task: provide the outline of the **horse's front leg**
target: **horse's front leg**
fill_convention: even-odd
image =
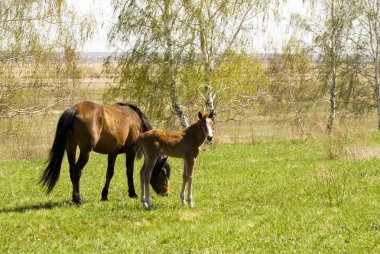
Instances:
[[[133,176],[134,169],[135,153],[134,151],[127,151],[126,154],[126,172],[128,184],[128,191],[129,197],[133,198],[137,198],[137,194],[136,194],[134,185]]]
[[[148,209],[152,209],[152,206],[149,189],[149,185],[150,179],[153,169],[155,162],[154,160],[147,159],[145,158],[144,164],[140,172],[141,193],[141,201],[144,207]]]
[[[103,201],[107,201],[108,199],[108,191],[110,183],[111,180],[114,174],[114,167],[117,155],[108,155],[108,162],[107,169],[106,180],[105,185],[102,191],[102,196],[101,200]]]
[[[184,191],[186,183],[188,184],[187,203],[188,201],[189,206],[192,208],[194,205],[192,197],[192,186],[194,173],[193,172],[195,160],[196,159],[192,157],[190,158],[186,158],[185,161],[185,167],[183,179],[183,183],[181,193],[181,199],[183,204],[187,204],[186,203],[184,200]]]

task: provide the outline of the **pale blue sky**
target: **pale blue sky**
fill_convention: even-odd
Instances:
[[[96,31],[92,39],[85,44],[82,50],[85,51],[114,51],[109,46],[107,42],[107,34],[113,20],[112,16],[113,12],[111,5],[111,0],[68,0],[69,4],[74,5],[79,14],[84,15],[89,15],[97,20],[97,26]]]
[[[84,46],[81,50],[86,51],[114,51],[107,43],[107,33],[113,21],[113,11],[111,5],[111,0],[67,0],[70,4],[74,5],[78,12],[82,15],[90,15],[96,19],[98,23],[94,37],[88,42]],[[298,12],[305,13],[305,9],[302,5],[302,0],[289,0],[287,4],[281,11],[284,21],[280,23],[273,22],[269,22],[268,26],[265,33],[260,33],[252,37],[254,51],[258,52],[273,51],[273,47],[278,50],[282,48],[283,42],[289,40],[291,32],[287,30],[287,22],[290,18],[291,13]],[[266,45],[271,41],[273,42],[271,48]]]

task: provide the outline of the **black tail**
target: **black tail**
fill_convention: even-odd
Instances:
[[[59,119],[56,130],[55,138],[51,149],[49,153],[48,165],[45,169],[42,174],[39,182],[42,186],[46,186],[47,190],[47,194],[51,192],[55,186],[59,178],[61,166],[65,150],[67,134],[68,129],[71,128],[73,121],[75,117],[75,110],[71,108],[66,110],[65,110]]]

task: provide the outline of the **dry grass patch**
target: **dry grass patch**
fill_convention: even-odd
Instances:
[[[193,221],[195,220],[201,216],[201,212],[197,211],[186,211],[181,214],[180,219],[182,221]]]
[[[374,147],[366,146],[362,146],[354,145],[352,146],[347,148],[347,158],[345,159],[357,159],[362,160],[369,159],[373,158],[380,159],[380,146],[372,146]]]

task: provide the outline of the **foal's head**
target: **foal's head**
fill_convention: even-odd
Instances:
[[[213,133],[214,117],[214,113],[212,110],[210,113],[206,113],[202,114],[201,112],[198,113],[198,117],[199,117],[201,123],[202,129],[208,141],[211,141],[213,138]]]
[[[169,192],[169,186],[170,168],[169,164],[166,161],[168,157],[160,157],[156,162],[155,166],[154,167],[150,181],[150,183],[155,192],[160,195],[167,196],[168,196]]]

